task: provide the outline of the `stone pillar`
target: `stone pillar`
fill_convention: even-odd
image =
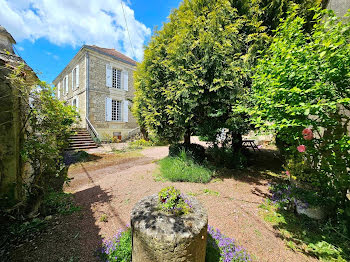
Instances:
[[[190,262],[204,262],[205,260],[207,237],[207,226],[208,218],[206,210],[203,207],[194,197],[186,196],[190,200],[193,207],[193,211],[186,215],[178,216],[173,215],[162,212],[157,207],[158,195],[156,194],[145,198],[138,202],[133,208],[131,216],[132,244],[132,262],[179,262],[183,261]]]

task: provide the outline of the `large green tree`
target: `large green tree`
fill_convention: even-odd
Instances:
[[[136,96],[134,106],[134,112],[139,121],[140,125],[153,131],[158,135],[172,142],[177,141],[185,134],[185,142],[189,143],[189,136],[194,132],[207,137],[214,142],[217,134],[225,127],[231,135],[235,148],[239,148],[242,134],[249,128],[249,120],[244,113],[234,113],[232,107],[238,103],[248,104],[247,94],[251,84],[252,67],[255,63],[257,52],[267,46],[272,30],[276,27],[275,20],[281,18],[286,12],[286,6],[294,1],[267,1],[259,0],[251,1],[241,0],[237,1],[221,0],[185,0],[180,6],[171,13],[169,22],[153,36],[145,51],[144,61],[139,65],[135,76]],[[270,6],[279,6],[278,13]],[[317,1],[305,1],[309,4]],[[275,18],[272,13],[277,13]]]

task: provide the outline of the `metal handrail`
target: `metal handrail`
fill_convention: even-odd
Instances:
[[[99,139],[99,135],[98,133],[91,123],[88,118],[86,118],[87,128],[88,132],[94,137],[98,140],[101,140]]]
[[[128,138],[130,138],[130,137],[139,133],[140,133],[140,127],[137,127],[133,129],[128,132]]]

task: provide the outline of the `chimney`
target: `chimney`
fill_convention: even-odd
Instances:
[[[0,25],[0,52],[4,52],[4,50],[9,52],[13,54],[14,54],[13,48],[13,44],[16,44],[16,42],[12,36],[4,27]]]

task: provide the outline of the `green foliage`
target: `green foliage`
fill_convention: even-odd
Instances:
[[[153,146],[153,142],[150,140],[146,141],[145,139],[139,139],[131,142],[129,142],[128,146],[131,147],[140,147],[140,148]]]
[[[39,232],[46,227],[47,223],[45,222],[47,221],[37,218],[32,219],[32,220],[21,223],[15,223],[11,224],[9,231],[10,231],[11,235],[16,236],[14,237],[19,237],[31,235],[31,234]]]
[[[168,186],[170,187],[163,188],[158,194],[158,201],[160,210],[164,211],[165,212],[177,215],[185,215],[192,211],[191,210],[192,206],[189,200],[178,190],[172,186]]]
[[[131,229],[129,228],[125,231],[119,231],[114,238],[110,241],[104,241],[102,248],[102,252],[100,255],[102,261],[115,262],[127,262],[131,261],[132,249],[132,240]]]
[[[174,10],[170,16],[170,20],[152,39],[145,51],[144,61],[138,67],[135,77],[136,96],[134,106],[134,113],[140,124],[152,130],[158,135],[172,142],[178,142],[186,130],[206,133],[209,129],[212,139],[221,127],[229,125],[228,120],[232,114],[231,110],[232,104],[245,93],[244,88],[248,72],[245,68],[245,55],[250,51],[246,44],[250,42],[254,42],[255,38],[248,41],[249,32],[257,32],[256,38],[260,38],[259,23],[242,17],[230,3],[230,1],[194,0],[183,2],[178,9]]]
[[[215,191],[205,188],[204,190],[203,188],[203,192],[205,195],[209,195],[218,196],[221,194],[219,192]]]
[[[22,186],[23,193],[26,197],[27,202],[26,206],[28,210],[35,209],[39,206],[37,203],[48,190],[50,183],[58,178],[64,180],[66,175],[64,171],[63,156],[63,151],[68,145],[68,138],[72,133],[73,124],[78,120],[78,114],[71,106],[67,106],[61,101],[57,100],[54,96],[54,91],[52,87],[36,78],[35,74],[24,70],[24,64],[13,70],[9,77],[12,86],[18,90],[21,101],[21,117],[19,125],[24,138],[21,145],[21,160],[27,164],[25,168],[31,167],[30,175],[30,179],[26,179]]]
[[[234,152],[231,148],[214,146],[207,149],[208,157],[209,161],[213,163],[216,167],[223,167],[233,169],[241,169],[247,166],[247,157],[241,152]]]
[[[169,156],[172,157],[176,157],[180,155],[182,151],[185,151],[188,157],[190,157],[196,162],[201,163],[205,160],[206,156],[204,147],[198,144],[194,144],[174,143],[176,144],[171,144],[169,147]]]
[[[105,214],[102,214],[99,220],[101,221],[99,222],[108,222],[108,218],[107,214],[103,213]]]
[[[205,261],[208,262],[220,261],[221,254],[220,253],[220,249],[219,249],[215,240],[209,233],[207,236],[207,244]]]
[[[291,165],[286,167],[292,169],[291,175],[304,182],[309,182],[314,189],[320,191],[322,197],[330,199],[329,205],[343,207],[350,203],[346,198],[346,192],[350,187],[350,138],[347,128],[350,122],[350,115],[345,113],[350,107],[350,45],[348,40],[350,35],[350,23],[348,19],[340,20],[330,12],[317,12],[314,16],[312,21],[314,25],[310,33],[305,31],[305,19],[292,12],[288,18],[278,27],[274,40],[264,57],[259,60],[253,82],[253,92],[254,108],[251,112],[257,126],[273,129],[283,133],[284,144],[288,146],[287,158],[292,159]],[[302,132],[306,128],[311,130],[313,138],[306,139]],[[306,145],[306,151],[301,153],[296,150],[299,145]],[[300,166],[295,162],[301,162]]]
[[[286,202],[279,202],[274,204],[270,201],[268,201],[260,206],[264,211],[262,212],[264,219],[268,222],[273,224],[275,228],[279,230],[281,238],[286,240],[286,245],[296,251],[300,251],[311,256],[315,256],[322,261],[349,261],[350,257],[350,251],[349,249],[350,243],[349,239],[342,232],[345,225],[341,224],[334,224],[334,221],[318,222],[305,216],[299,216],[287,209]]]
[[[173,182],[179,181],[180,182],[208,183],[211,179],[212,175],[212,171],[206,167],[195,163],[191,157],[188,157],[185,151],[182,151],[179,157],[168,157],[163,159],[159,161],[160,169],[161,176],[166,179]]]
[[[69,193],[59,192],[55,192],[51,191],[45,198],[43,202],[43,207],[42,207],[44,215],[50,215],[58,213],[61,214],[70,214],[76,211],[80,211],[80,207],[76,206],[74,203],[74,199],[73,195]]]
[[[244,110],[231,110],[238,105],[245,107],[250,103],[248,94],[251,84],[252,68],[256,62],[258,51],[264,49],[281,18],[285,17],[288,9],[295,3],[302,3],[301,13],[309,17],[312,12],[307,9],[317,4],[318,0],[273,1],[257,0],[252,1],[206,0],[185,0],[170,14],[169,21],[152,38],[145,51],[143,63],[139,64],[135,76],[135,87],[136,91],[133,107],[133,112],[139,123],[142,130],[147,129],[172,143],[179,141],[185,132],[194,133],[205,137],[210,141],[215,142],[218,135],[224,127],[237,136],[246,132],[250,127],[249,117]]]
[[[241,246],[237,246],[236,240],[225,237],[220,231],[208,226],[207,242],[206,249],[206,254],[205,261],[209,262],[230,261],[235,262],[252,261],[250,257],[247,253]],[[103,261],[110,262],[131,262],[132,250],[132,233],[130,228],[128,228],[124,231],[120,230],[114,237],[113,239],[109,241],[104,240],[102,246],[101,252],[98,254]]]

